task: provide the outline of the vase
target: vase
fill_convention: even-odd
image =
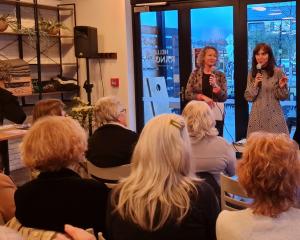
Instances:
[[[8,23],[6,21],[2,20],[0,20],[0,32],[4,32],[8,27]]]

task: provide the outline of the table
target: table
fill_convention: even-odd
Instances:
[[[24,137],[23,136],[26,134],[27,130],[17,128],[20,126],[18,125],[7,125],[9,126],[4,126],[0,127],[0,154],[1,154],[4,171],[5,174],[8,175],[10,174],[9,163],[8,143],[8,140]]]

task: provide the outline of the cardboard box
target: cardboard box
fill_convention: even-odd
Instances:
[[[13,78],[9,81],[0,81],[0,87],[1,87],[13,93],[13,95],[18,96],[22,96],[31,95],[32,93],[32,86],[31,77],[29,76],[27,77],[15,77]]]

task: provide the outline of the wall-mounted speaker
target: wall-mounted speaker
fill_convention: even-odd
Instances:
[[[75,56],[78,58],[88,58],[96,56],[98,53],[98,43],[97,32],[97,28],[92,27],[88,26],[75,26],[74,29],[74,36]]]

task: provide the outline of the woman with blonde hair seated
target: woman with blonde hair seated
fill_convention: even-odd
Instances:
[[[300,185],[300,163],[298,149],[298,145],[285,134],[274,134],[263,132],[256,132],[251,134],[247,141],[242,160],[238,163],[237,173],[239,181],[253,201],[249,209],[234,212],[226,211],[222,211],[218,218],[217,225],[217,236],[218,240],[240,240],[247,239],[264,240],[266,239],[279,240],[283,239],[290,240],[300,239],[300,230],[299,226],[300,220],[300,209],[294,208],[296,201],[296,192]]]
[[[131,156],[138,137],[136,133],[127,128],[126,115],[126,108],[123,106],[118,98],[114,96],[109,96],[98,99],[94,107],[94,114],[98,127],[88,141],[88,150],[86,154],[88,160],[98,167],[114,167],[130,163]]]
[[[216,181],[220,184],[220,174],[223,173],[230,176],[235,175],[236,155],[231,145],[227,143],[223,137],[218,136],[218,132],[215,126],[215,120],[213,116],[212,111],[208,105],[208,104],[202,101],[195,101],[193,100],[187,104],[182,113],[183,117],[186,119],[188,131],[190,136],[192,149],[191,160],[197,173],[208,172],[212,174]]]
[[[190,160],[190,143],[184,119],[180,116],[173,114],[163,114],[154,118],[147,123],[142,132],[134,151],[132,158],[132,167],[130,176],[119,183],[113,190],[109,204],[107,214],[108,239],[118,240],[125,239],[155,239],[159,240],[172,239],[204,239],[208,240],[215,239],[215,223],[219,210],[216,198],[213,191],[209,185],[193,176],[193,171]]]
[[[97,232],[101,231],[105,233],[105,214],[108,190],[104,184],[91,179],[82,179],[77,173],[72,170],[74,165],[83,159],[87,146],[87,138],[86,133],[79,123],[72,119],[67,117],[57,116],[50,116],[41,119],[34,124],[23,139],[21,146],[21,158],[27,167],[36,169],[41,172],[37,178],[25,184],[17,189],[15,196],[16,211],[15,216],[24,227],[28,227],[61,232],[64,230],[64,224],[68,223],[81,228],[92,228]]]

